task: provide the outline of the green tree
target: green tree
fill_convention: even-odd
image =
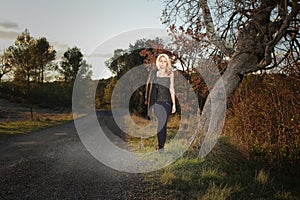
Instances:
[[[78,72],[82,64],[83,60],[83,55],[78,47],[74,47],[72,48],[68,48],[68,49],[63,55],[59,70],[60,74],[62,75],[65,82],[69,83],[73,83],[75,80]]]
[[[4,53],[0,55],[0,82],[4,75],[6,75],[10,73],[11,72],[12,72],[13,67],[10,61],[10,53],[8,51],[4,50],[3,52]]]
[[[27,88],[27,95],[31,96],[30,95],[31,85],[31,81],[35,79],[35,70],[34,53],[33,53],[35,42],[34,38],[30,36],[30,32],[26,29],[22,34],[18,36],[14,44],[15,45],[10,46],[7,50],[10,56],[10,62],[14,69],[14,82],[18,84],[19,86]]]
[[[37,39],[34,46],[34,54],[35,58],[36,66],[37,81],[43,83],[44,81],[44,72],[47,70],[51,69],[52,64],[48,64],[55,59],[56,52],[52,46],[49,43],[45,37],[43,37],[38,39]]]
[[[29,32],[26,28],[22,34],[18,36],[14,44],[9,47],[5,52],[7,56],[8,60],[7,60],[6,64],[12,67],[14,71],[14,82],[21,87],[27,87],[27,95],[29,98],[31,88],[33,83],[44,82],[44,74],[45,70],[49,70],[52,65],[51,63],[55,58],[56,51],[53,48],[49,43],[46,38],[35,39],[31,37]]]
[[[91,80],[92,74],[93,74],[91,68],[92,70],[92,65],[89,64],[85,61],[87,60],[83,60],[80,67],[78,71],[77,78],[79,78],[83,80]]]
[[[25,31],[20,35],[17,38],[14,45],[10,46],[7,50],[10,56],[10,62],[14,69],[14,80],[15,84],[19,86],[24,91],[24,95],[25,97],[29,104],[30,102],[32,85],[31,84],[33,80],[36,80],[36,73],[34,51],[35,41],[33,37],[31,37],[29,32],[26,28]],[[31,109],[31,119],[33,119],[33,115],[32,106]]]
[[[124,66],[124,60],[123,56],[126,52],[125,50],[121,49],[115,49],[114,52],[113,57],[105,61],[105,64],[108,68],[114,75],[118,75],[123,68]]]
[[[137,40],[134,44],[129,44],[129,48],[127,49],[116,49],[113,56],[105,62],[105,64],[112,73],[119,77],[121,76],[134,67],[139,66],[145,64],[150,64],[153,60],[151,56],[150,57],[150,53],[156,55],[158,51],[157,52],[153,49],[157,48],[161,48],[161,50],[163,46],[161,43],[161,39],[157,38],[153,39],[155,40],[147,39],[141,39]],[[148,49],[148,52],[144,51]],[[145,61],[149,61],[150,62],[145,62]]]
[[[137,80],[146,80],[148,73],[148,67],[155,62],[153,59],[160,51],[164,51],[161,39],[155,38],[154,40],[150,39],[141,39],[137,40],[134,44],[129,44],[129,49],[116,49],[113,56],[105,62],[106,65],[115,76],[117,80],[121,78],[124,74],[135,67],[144,65],[146,67],[139,71],[128,75],[128,79],[125,87],[128,89],[132,88],[136,88]],[[139,87],[132,95],[130,102],[129,108],[131,112],[135,112],[137,114],[145,114],[146,108],[144,104],[144,99],[145,87]],[[111,98],[111,93],[115,84],[113,81],[105,90],[105,101],[109,103],[108,98]],[[118,93],[121,95],[122,92]]]
[[[83,59],[83,55],[78,47],[74,47],[68,49],[64,54],[60,63],[58,70],[62,76],[64,81],[63,84],[66,103],[68,105],[73,105],[79,108],[86,108],[90,109],[93,106],[91,102],[86,103],[86,99],[92,99],[93,93],[91,90],[94,86],[95,83],[91,80],[92,72],[92,66],[85,62],[87,61]],[[73,100],[77,101],[72,104],[72,97],[76,96]],[[74,83],[75,87],[76,90],[74,90]]]
[[[108,78],[106,79],[101,79],[97,81],[97,87],[95,97],[95,107],[98,109],[106,108],[105,107],[107,103],[104,99],[105,91],[106,86],[108,85],[111,79],[112,78]]]
[[[95,88],[97,83],[91,80],[92,73],[91,69],[92,67],[91,65],[86,63],[86,60],[83,60],[76,77],[76,82],[78,83],[75,83],[76,89],[76,93],[73,88],[73,98],[75,94],[76,96],[76,101],[78,101],[79,105],[83,108],[90,110],[95,108],[95,103],[96,102],[91,99],[95,99],[95,92],[91,88]],[[76,94],[80,93],[77,96]],[[87,101],[87,100],[91,100],[92,101]],[[74,102],[73,100],[73,104],[74,106]]]
[[[104,105],[104,108],[110,109],[111,108],[110,105],[112,94],[114,88],[117,82],[117,78],[115,77],[111,77],[109,81],[105,87],[104,90],[103,101],[102,105]]]

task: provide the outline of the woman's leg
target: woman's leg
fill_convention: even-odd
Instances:
[[[167,123],[169,115],[171,111],[171,106],[169,103],[163,102],[159,102],[154,105],[154,112],[157,118],[158,123],[157,132],[158,144],[158,148],[160,149],[164,148],[165,142],[166,142],[167,132]]]

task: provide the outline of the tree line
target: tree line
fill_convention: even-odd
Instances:
[[[56,50],[50,44],[45,37],[35,38],[31,36],[29,31],[27,29],[19,35],[13,44],[3,51],[3,52],[0,56],[1,61],[0,66],[0,87],[1,97],[9,99],[18,102],[23,102],[29,105],[40,105],[45,107],[56,108],[60,107],[71,108],[72,87],[75,80],[77,78],[84,80],[91,80],[92,73],[90,65],[84,59],[81,50],[77,47],[68,48],[63,54],[61,61],[57,61]],[[5,77],[5,81],[2,79]]]

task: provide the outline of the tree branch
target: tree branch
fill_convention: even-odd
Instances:
[[[209,7],[208,8],[207,0],[200,0],[198,5],[202,10],[204,20],[206,29],[207,31],[207,35],[211,43],[218,47],[225,55],[230,57],[233,55],[234,51],[232,47],[225,43],[226,42],[216,35],[215,30],[214,24],[212,18]]]
[[[275,46],[286,34],[291,21],[292,21],[294,17],[296,17],[299,12],[300,8],[300,5],[297,4],[297,0],[294,0],[291,4],[292,9],[291,11],[284,20],[279,30],[273,40],[270,40],[267,44],[265,50],[265,57],[261,63],[259,65],[260,68],[263,68],[269,65],[272,61],[272,59],[271,54]]]

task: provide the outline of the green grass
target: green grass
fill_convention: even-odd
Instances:
[[[31,132],[47,128],[48,127],[55,126],[69,121],[73,119],[73,115],[68,113],[68,114],[64,113],[66,114],[54,114],[41,116],[37,119],[33,120],[15,121],[0,122],[0,139],[6,139],[12,136],[17,135],[21,135],[31,133]]]
[[[264,199],[281,200],[285,199],[292,200],[300,199],[299,189],[300,185],[298,169],[290,169],[296,172],[295,174],[284,174],[279,170],[268,168],[265,163],[259,163],[253,160],[250,160],[247,156],[240,152],[232,140],[228,137],[221,137],[217,144],[207,157],[200,159],[196,157],[197,151],[192,148],[174,163],[160,170],[153,172],[144,174],[145,180],[148,184],[147,192],[152,195],[148,199],[192,199],[211,200],[234,199],[238,200],[243,199]],[[129,145],[137,152],[142,152],[153,151],[157,143],[155,135],[153,137],[145,139],[128,138]],[[177,130],[175,126],[169,126],[168,131],[169,137],[167,141],[171,139]],[[142,119],[135,119],[136,123],[145,124],[148,123]]]

